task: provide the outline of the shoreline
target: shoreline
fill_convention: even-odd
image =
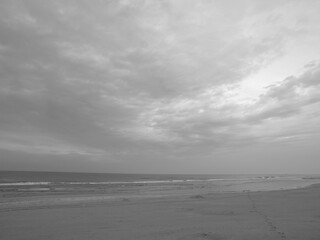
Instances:
[[[306,186],[285,189],[267,190],[258,190],[252,191],[250,190],[234,191],[212,192],[208,189],[203,189],[199,190],[189,189],[183,193],[183,191],[174,194],[163,192],[160,194],[117,194],[115,195],[105,194],[101,192],[95,193],[56,193],[45,192],[40,194],[36,192],[31,192],[34,193],[26,196],[15,196],[15,194],[6,197],[0,196],[0,212],[21,211],[40,209],[62,208],[75,207],[83,207],[102,206],[105,204],[109,204],[112,202],[126,202],[130,201],[166,199],[195,198],[203,198],[207,196],[235,195],[260,193],[287,192],[295,191],[301,189],[311,190],[314,188],[320,188],[320,183],[314,183]]]

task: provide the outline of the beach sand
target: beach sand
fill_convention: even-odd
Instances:
[[[109,240],[127,239],[148,240],[182,240],[201,239],[222,240],[226,239],[239,240],[279,239],[320,240],[320,185],[314,185],[309,187],[299,189],[263,192],[215,193],[205,192],[172,196],[158,196],[115,198],[107,198],[102,195],[94,196],[37,196],[22,198],[1,198],[0,209],[0,239],[7,240],[29,239],[36,240],[44,239]]]

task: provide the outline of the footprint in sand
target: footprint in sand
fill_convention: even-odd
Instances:
[[[284,232],[278,232],[278,233],[282,239],[286,239],[286,236]]]
[[[269,225],[269,230],[277,233],[281,238],[282,239],[287,239],[287,238],[284,232],[281,232],[277,231],[277,228],[272,221],[268,216],[259,211],[254,200],[252,198],[248,192],[247,196],[251,203],[253,211],[250,212],[254,212],[258,214],[262,217],[264,218],[264,222],[265,222],[268,227]]]

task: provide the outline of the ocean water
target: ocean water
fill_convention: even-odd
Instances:
[[[105,173],[83,173],[61,172],[39,172],[17,171],[0,171],[0,191],[3,193],[22,193],[25,195],[29,193],[63,194],[68,193],[76,194],[87,193],[94,193],[114,195],[129,195],[136,194],[140,195],[144,194],[148,195],[153,194],[187,194],[191,192],[228,192],[251,191],[262,191],[286,189],[300,188],[320,182],[320,175],[232,175],[214,174],[210,175],[176,174],[127,174]]]
[[[166,182],[179,181],[202,181],[213,180],[236,179],[263,177],[264,178],[268,176],[248,175],[232,175],[212,174],[214,175],[204,174],[197,175],[195,174],[130,174],[108,173],[89,173],[67,172],[44,172],[22,171],[0,171],[0,184],[22,184],[55,183],[75,183],[79,184],[84,183],[106,183],[142,183]]]

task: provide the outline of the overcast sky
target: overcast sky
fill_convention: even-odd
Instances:
[[[320,1],[316,0],[211,0],[95,0],[91,1],[37,0],[26,1],[2,0],[0,4],[0,170],[88,171],[95,172],[167,173],[320,173]]]

